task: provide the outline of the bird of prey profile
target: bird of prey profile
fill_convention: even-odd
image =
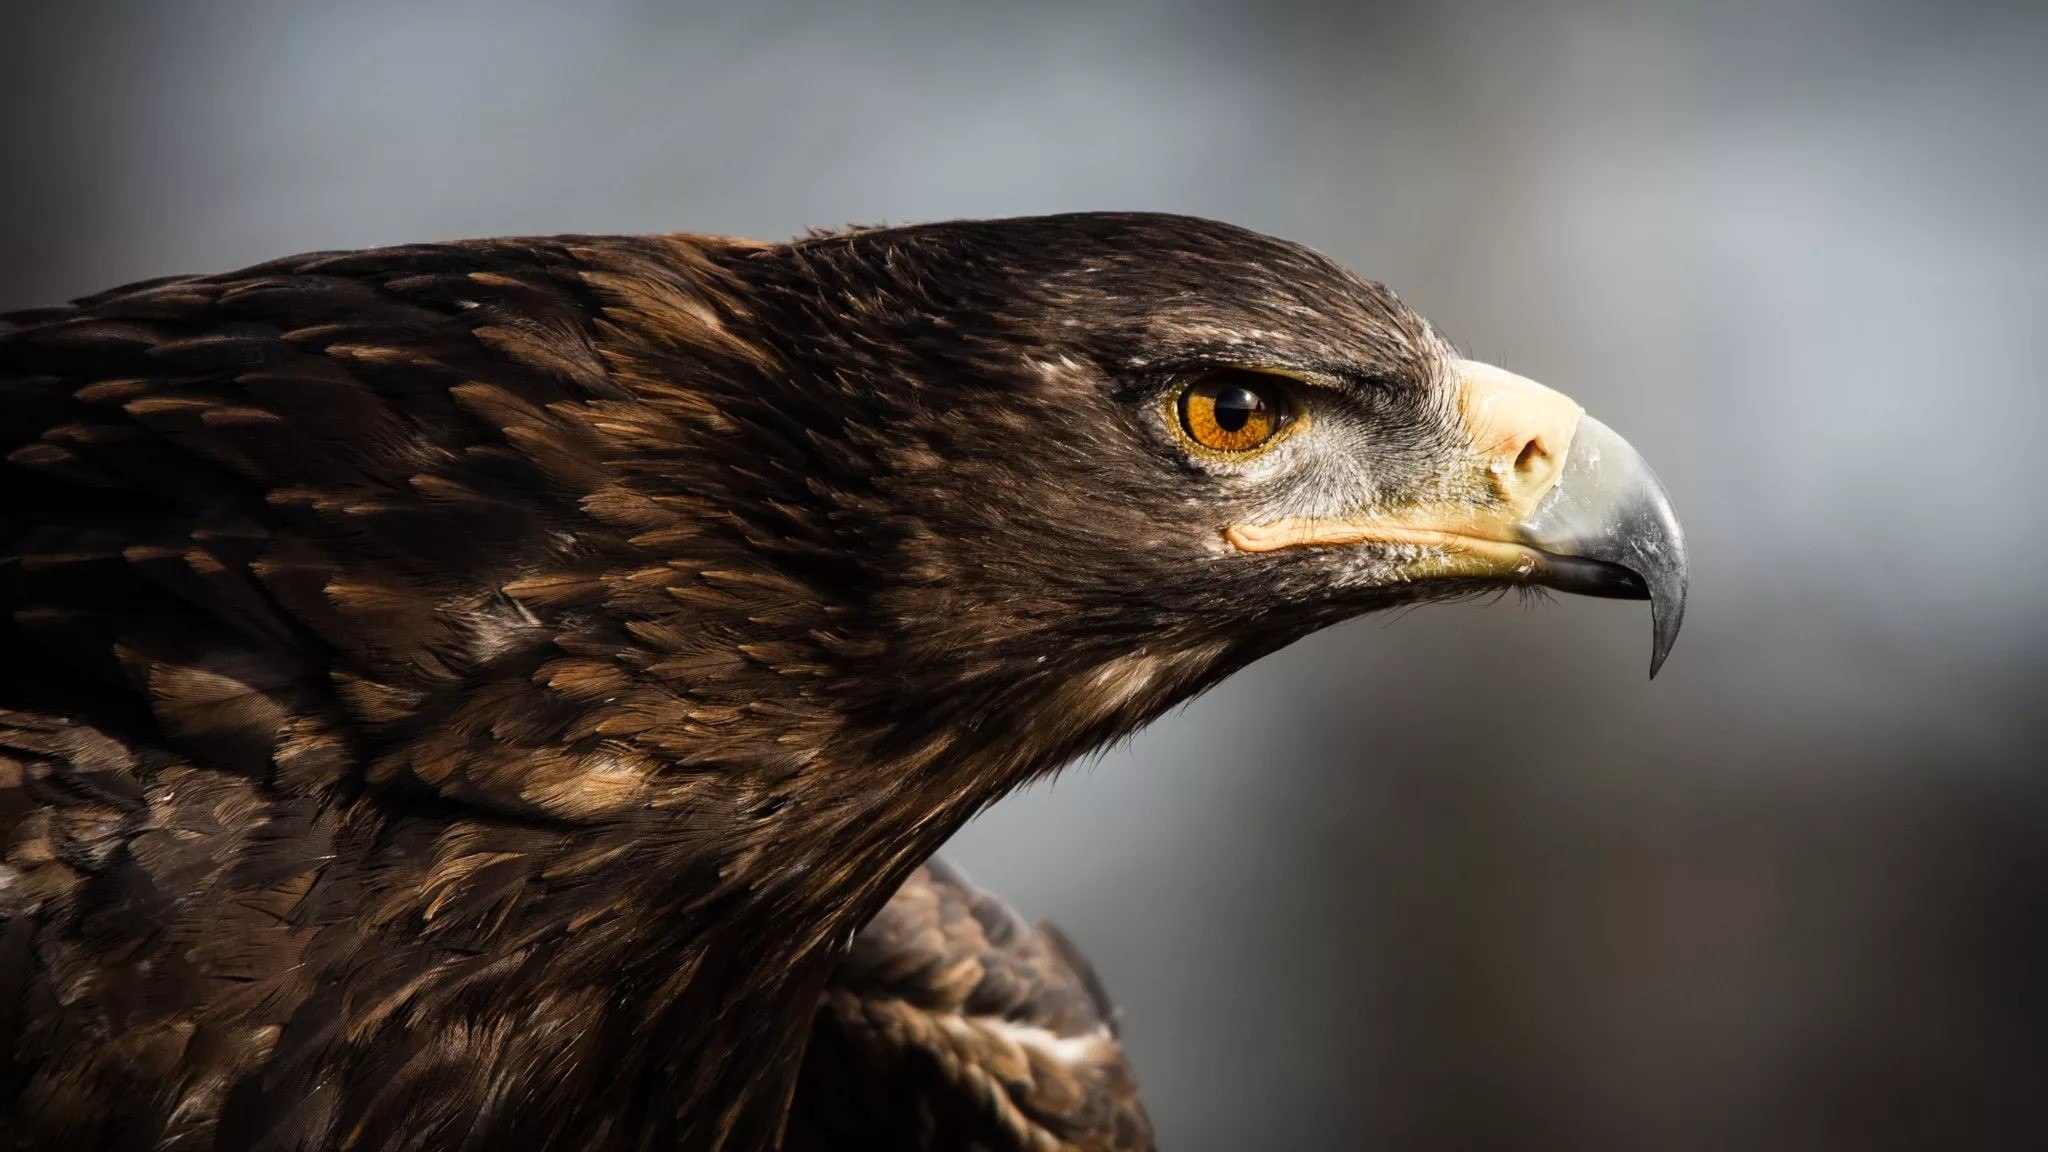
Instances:
[[[1142,1149],[1152,1140],[1105,996],[1073,949],[927,860],[976,811],[1312,630],[1373,610],[1522,584],[1653,601],[1653,672],[1677,633],[1685,586],[1684,546],[1664,493],[1635,451],[1559,393],[1460,355],[1387,290],[1302,247],[1215,222],[1146,213],[1079,215],[826,232],[779,245],[688,235],[493,240],[306,255],[225,274],[152,280],[0,322],[0,1148],[200,1150]]]

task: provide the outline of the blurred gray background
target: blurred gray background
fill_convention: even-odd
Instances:
[[[1078,938],[1124,1006],[1126,1032],[1167,1150],[1361,1148],[1804,1149],[2048,1147],[2048,692],[2048,483],[2048,5],[1945,3],[1284,5],[1260,4],[313,4],[79,1],[12,8],[0,36],[0,307],[36,305],[158,273],[212,271],[308,249],[520,232],[701,230],[782,238],[814,225],[1126,207],[1210,214],[1305,242],[1394,287],[1473,353],[1570,391],[1657,463],[1692,534],[1695,590],[1685,637],[1662,678],[1646,684],[1647,610],[1597,601],[1434,608],[1334,629],[1264,662],[1110,754],[991,811],[949,850],[979,880]]]

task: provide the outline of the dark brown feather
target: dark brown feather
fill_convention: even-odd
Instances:
[[[993,1152],[1150,1152],[1154,1145],[1150,1123],[1138,1098],[1137,1081],[1118,1039],[1114,1010],[1085,960],[1049,925],[1029,926],[1001,902],[937,863],[918,870],[860,934],[834,973],[817,1018],[783,1146],[790,1152],[850,1152],[861,1149],[945,1152],[977,1148]]]

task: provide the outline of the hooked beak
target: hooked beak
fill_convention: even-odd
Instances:
[[[1489,579],[1597,596],[1651,600],[1654,643],[1649,674],[1654,678],[1670,652],[1682,624],[1688,577],[1684,537],[1665,489],[1643,458],[1625,440],[1560,393],[1491,365],[1467,360],[1456,363],[1460,412],[1489,496],[1479,501],[1448,501],[1338,518],[1288,518],[1270,523],[1233,525],[1226,534],[1233,546],[1251,553],[1290,547],[1373,543],[1415,546],[1423,552],[1407,571],[1412,578]]]

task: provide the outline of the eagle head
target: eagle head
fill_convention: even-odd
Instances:
[[[836,524],[861,526],[842,552],[860,570],[861,618],[886,639],[873,683],[955,730],[993,723],[1011,749],[1041,737],[1035,767],[1119,731],[1234,668],[1319,627],[1378,608],[1520,585],[1654,601],[1653,676],[1678,632],[1687,585],[1684,540],[1663,487],[1633,448],[1560,392],[1460,354],[1390,291],[1303,247],[1218,222],[1151,214],[1085,214],[855,230],[747,252],[735,262],[757,325],[785,334],[782,378],[804,380],[802,391],[734,398],[741,424],[787,436],[799,424],[811,465],[791,500],[830,503]]]

